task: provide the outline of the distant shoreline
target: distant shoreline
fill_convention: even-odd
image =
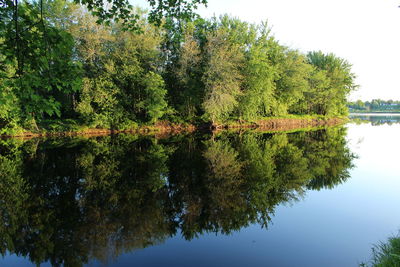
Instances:
[[[349,116],[356,115],[365,115],[363,116],[367,115],[380,116],[400,116],[400,112],[364,112],[366,113],[360,112],[351,112],[350,111]]]

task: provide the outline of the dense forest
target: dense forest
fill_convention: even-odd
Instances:
[[[364,102],[360,100],[348,103],[349,110],[352,112],[400,112],[400,101],[389,100],[373,99],[373,100]]]
[[[178,123],[223,123],[229,120],[249,121],[274,116],[284,116],[288,114],[308,115],[341,116],[348,112],[346,97],[356,86],[350,63],[336,56],[319,51],[303,53],[280,44],[273,36],[267,23],[251,24],[226,15],[218,18],[204,19],[194,15],[179,19],[165,16],[155,24],[151,22],[152,15],[138,8],[134,10],[135,26],[133,30],[115,19],[105,19],[94,16],[83,6],[64,0],[37,1],[1,1],[0,18],[0,134],[10,134],[25,131],[38,131],[43,128],[59,130],[65,127],[71,130],[81,127],[127,130],[134,129],[141,125],[150,125],[162,120]]]
[[[82,266],[96,259],[105,262],[127,252],[161,243],[174,235],[181,235],[188,241],[204,233],[228,234],[256,223],[268,227],[277,206],[283,203],[292,203],[304,197],[308,190],[319,190],[333,188],[347,180],[354,156],[347,147],[345,127],[332,127],[323,130],[273,134],[254,132],[245,132],[240,135],[224,131],[212,136],[189,136],[176,135],[168,139],[156,139],[137,135],[125,134],[91,138],[80,138],[33,139],[26,141],[19,139],[0,140],[0,252],[3,256],[9,253],[28,258],[37,265],[48,262],[55,266]]]

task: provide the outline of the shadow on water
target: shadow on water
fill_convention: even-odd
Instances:
[[[34,263],[50,262],[54,266],[80,266],[95,259],[105,262],[127,252],[161,243],[180,232],[187,241],[208,232],[228,234],[254,223],[267,227],[278,204],[298,201],[309,190],[329,189],[346,181],[354,157],[347,147],[345,138],[346,130],[342,126],[328,129],[308,132],[269,134],[247,132],[239,134],[221,133],[211,138],[202,138],[177,136],[169,139],[160,139],[123,135],[87,139],[83,138],[26,141],[10,140],[1,141],[0,150],[0,248],[3,255],[10,253],[29,258]]]

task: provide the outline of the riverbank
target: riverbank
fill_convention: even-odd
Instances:
[[[217,124],[205,123],[197,125],[186,123],[173,123],[166,121],[160,121],[153,125],[145,125],[122,130],[91,128],[82,126],[76,127],[69,127],[65,126],[65,130],[58,130],[43,128],[36,132],[30,131],[22,131],[14,134],[0,135],[4,138],[11,138],[15,137],[24,138],[47,137],[83,136],[100,136],[123,133],[140,134],[146,135],[149,134],[165,135],[185,133],[192,133],[196,131],[218,131],[226,129],[257,129],[265,131],[290,131],[300,129],[338,125],[346,122],[347,118],[342,117],[338,118],[331,118],[320,116],[292,116],[288,117],[271,117],[253,121],[232,121],[222,124]]]
[[[159,134],[168,133],[170,134],[189,133],[193,132],[199,128],[192,124],[180,124],[172,123],[165,121],[161,121],[153,125],[136,126],[129,129],[120,130],[116,129],[93,128],[82,126],[78,126],[73,127],[65,126],[65,130],[54,130],[46,128],[42,128],[37,131],[24,131],[18,132],[14,134],[9,134],[1,135],[1,137],[6,138],[12,138],[16,137],[23,138],[50,137],[82,136],[101,136],[124,133],[137,134],[153,134],[157,133]]]
[[[335,118],[319,116],[309,116],[305,117],[297,116],[291,117],[272,117],[254,121],[253,122],[239,121],[233,121],[226,124],[218,125],[213,125],[213,129],[233,129],[237,128],[258,129],[269,131],[289,131],[291,130],[312,127],[329,126],[333,126],[341,124],[347,121],[348,119],[344,117],[335,117]]]

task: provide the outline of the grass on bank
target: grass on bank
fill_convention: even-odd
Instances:
[[[109,130],[113,129],[103,128],[93,125],[86,125],[81,120],[65,119],[55,119],[51,120],[44,120],[37,124],[37,130],[28,130],[21,127],[17,127],[0,132],[0,135],[11,136],[22,136],[32,134],[38,134],[42,135],[51,134],[78,134],[90,132]],[[203,120],[199,120],[192,123],[186,121],[173,119],[172,120],[160,121],[154,124],[138,124],[134,122],[128,125],[125,125],[114,130],[118,131],[139,132],[144,131],[156,132],[167,128],[184,129],[189,128],[194,125],[197,128],[204,128],[211,125],[210,123]],[[322,121],[334,118],[343,120],[347,120],[347,116],[341,116],[337,117],[318,115],[287,115],[283,116],[266,117],[250,120],[241,120],[238,118],[234,118],[224,122],[216,123],[226,128],[242,126],[256,125],[260,122],[266,122],[270,120],[289,119],[295,119],[309,121],[315,120]]]
[[[288,119],[309,120],[307,121],[315,120],[322,121],[326,121],[330,119],[333,119],[348,120],[348,116],[336,116],[316,115],[318,114],[312,115],[308,115],[310,114],[302,115],[289,114],[285,115],[279,116],[264,117],[260,117],[256,119],[248,120],[242,120],[238,118],[236,118],[230,119],[222,123],[216,123],[226,126],[234,126],[240,124],[256,124],[262,121],[266,122],[270,120]]]
[[[386,242],[382,242],[376,245],[372,249],[372,258],[369,264],[363,263],[359,265],[363,267],[369,266],[376,267],[400,267],[400,237],[398,234],[397,236],[391,237]]]

